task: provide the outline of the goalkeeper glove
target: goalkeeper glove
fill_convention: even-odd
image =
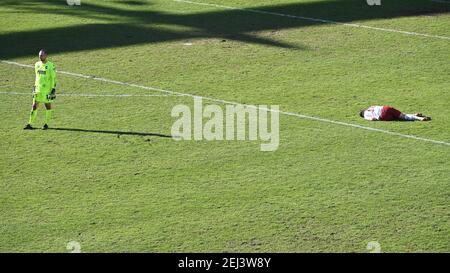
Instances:
[[[56,91],[54,87],[51,92],[48,96],[49,101],[50,100],[54,100],[56,97]]]
[[[53,88],[50,95],[51,99],[55,99],[56,97],[56,90],[57,89]]]

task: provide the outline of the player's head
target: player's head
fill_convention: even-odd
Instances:
[[[359,111],[361,112],[359,113],[360,117],[364,118],[364,112],[367,110],[365,109]]]
[[[39,59],[44,62],[47,58],[47,53],[45,49],[41,49],[39,52]]]

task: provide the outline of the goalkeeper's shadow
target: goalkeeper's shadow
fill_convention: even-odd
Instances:
[[[145,132],[122,131],[114,130],[101,130],[91,129],[71,128],[50,128],[47,130],[64,131],[78,132],[89,133],[95,133],[108,134],[117,135],[118,138],[122,135],[144,136],[149,136],[165,138],[172,138],[172,135],[163,134],[159,133]]]

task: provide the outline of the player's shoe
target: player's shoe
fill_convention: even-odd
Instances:
[[[419,112],[420,113],[416,113],[415,116],[420,117],[424,117],[424,115],[423,114]]]
[[[47,124],[44,124],[43,128],[42,126],[42,130],[47,130],[49,128]]]
[[[431,117],[423,116],[418,116],[419,120],[422,121],[430,121],[431,119]]]
[[[26,130],[30,130],[35,129],[29,124],[28,124],[22,129]]]

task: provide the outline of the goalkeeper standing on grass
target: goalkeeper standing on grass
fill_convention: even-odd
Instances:
[[[33,94],[33,98],[32,109],[30,115],[28,124],[26,125],[24,129],[33,129],[32,125],[36,119],[39,103],[44,103],[46,110],[45,123],[42,129],[47,130],[50,121],[53,113],[52,105],[53,101],[56,97],[56,70],[55,65],[51,62],[47,60],[47,52],[43,49],[39,51],[39,57],[40,61],[36,62],[35,67],[35,74],[36,76],[34,89]]]

